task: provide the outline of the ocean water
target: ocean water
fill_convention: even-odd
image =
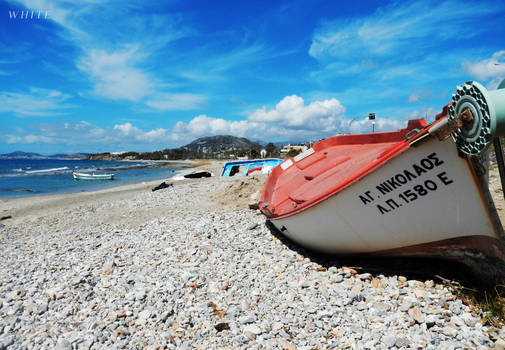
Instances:
[[[163,180],[172,177],[176,171],[182,169],[182,164],[177,168],[148,168],[146,162],[95,161],[89,160],[36,160],[16,159],[14,160],[0,160],[0,198],[5,198],[25,196],[43,195],[63,193],[90,192],[117,186],[159,179]],[[73,179],[72,171],[103,173],[115,173],[114,180],[100,180],[86,181]]]

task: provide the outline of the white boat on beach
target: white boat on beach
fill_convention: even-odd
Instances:
[[[73,178],[76,180],[113,180],[114,178],[114,174],[103,174],[87,173],[73,172]]]
[[[505,281],[505,234],[488,187],[487,148],[494,142],[497,158],[503,153],[498,137],[505,136],[505,89],[489,91],[478,83],[468,82],[458,87],[451,103],[446,106],[433,123],[429,124],[423,120],[409,121],[407,128],[395,132],[334,136],[314,144],[313,148],[293,158],[288,158],[273,170],[265,185],[259,205],[271,228],[299,244],[312,250],[333,254],[361,254],[434,257],[460,261],[471,267],[486,281]],[[503,159],[498,159],[500,173],[504,172]]]

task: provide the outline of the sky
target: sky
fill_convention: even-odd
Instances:
[[[370,132],[372,127],[366,116],[372,112],[376,114],[375,132],[401,129],[409,119],[425,118],[430,122],[448,101],[458,85],[469,80],[479,81],[489,89],[495,89],[505,76],[505,1],[319,1],[185,1],[0,0],[0,154],[20,150],[45,154],[87,152],[151,151],[182,146],[199,137],[215,135],[232,135],[265,142],[316,140],[340,133]]]

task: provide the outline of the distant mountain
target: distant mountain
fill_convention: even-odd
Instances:
[[[270,141],[257,140],[253,141],[264,147],[265,146],[270,142],[278,148],[282,146],[285,146],[289,144],[291,145],[302,144],[308,143],[310,141],[303,139],[299,139],[297,140],[290,140],[274,141],[276,142]]]
[[[226,150],[239,149],[243,149],[253,147],[260,148],[261,146],[257,143],[251,141],[245,138],[241,138],[229,135],[220,135],[216,136],[205,137],[199,138],[184,146],[181,148],[184,148],[201,153],[216,152]]]
[[[40,154],[36,153],[28,152],[16,151],[10,153],[4,154],[0,154],[0,159],[45,159],[46,157]]]
[[[30,152],[16,151],[10,153],[4,154],[0,154],[0,159],[82,159],[86,158],[89,154],[85,153],[65,154],[56,154],[47,156],[36,153]]]
[[[85,159],[89,157],[90,153],[75,153],[71,154],[56,154],[47,156],[47,158],[56,159]]]

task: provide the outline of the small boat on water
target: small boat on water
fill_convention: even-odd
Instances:
[[[110,173],[111,174],[101,174],[89,173],[73,172],[73,178],[76,180],[113,180],[114,178],[114,174]]]
[[[258,173],[267,174],[271,172],[276,166],[282,162],[282,159],[274,158],[268,158],[266,159],[250,160],[238,161],[226,162],[223,167],[223,170],[221,174],[222,177],[228,177],[233,176],[240,173],[245,176]]]
[[[488,148],[494,142],[498,158],[502,152],[499,137],[505,135],[505,89],[489,91],[477,82],[468,82],[458,87],[451,101],[430,125],[424,119],[409,121],[406,128],[395,132],[334,136],[314,144],[312,148],[293,158],[288,158],[273,170],[266,182],[259,207],[268,220],[270,227],[299,244],[312,250],[333,254],[361,254],[432,257],[450,259],[465,263],[479,273],[486,281],[505,281],[505,234],[488,187]],[[501,170],[505,168],[501,157],[498,161]]]

